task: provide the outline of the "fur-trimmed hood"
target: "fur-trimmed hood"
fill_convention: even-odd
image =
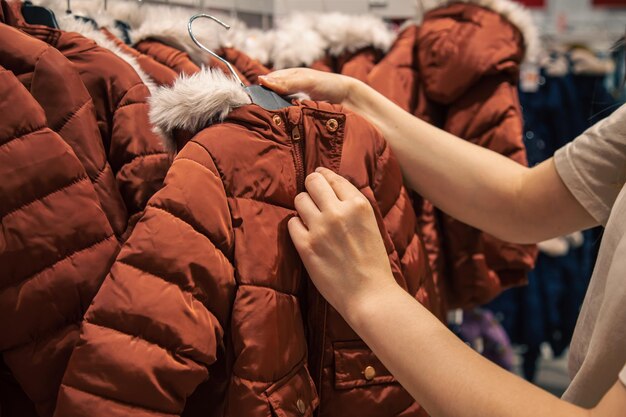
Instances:
[[[146,39],[155,39],[187,53],[199,67],[211,61],[211,56],[197,46],[188,34],[187,25],[190,18],[195,12],[188,9],[163,6],[151,6],[145,8],[143,23],[131,30],[130,34],[133,44]],[[233,18],[214,14],[218,19],[222,19],[230,25],[231,29],[227,30],[216,23],[206,19],[199,19],[194,22],[193,27],[194,35],[206,47],[214,51],[222,47],[230,47],[243,43],[242,39],[246,37],[247,27],[243,22]]]
[[[106,37],[106,35],[93,27],[90,23],[75,19],[74,15],[67,15],[67,14],[57,18],[60,28],[67,32],[76,32],[93,41],[100,46],[110,51],[130,65],[140,78],[152,94],[156,90],[156,86],[154,82],[141,68],[135,57],[124,52],[112,41]]]
[[[271,61],[276,69],[305,65],[306,66],[321,58],[327,53],[334,56],[338,56],[346,52],[350,53],[370,46],[383,52],[388,51],[392,44],[395,36],[382,19],[369,15],[350,15],[339,13],[295,13],[280,19],[274,32],[274,42],[270,54]],[[293,41],[298,38],[298,42]]]
[[[122,37],[115,26],[115,18],[99,9],[96,5],[94,1],[86,0],[73,0],[71,4],[72,6],[72,14],[66,14],[66,2],[59,0],[41,0],[37,3],[49,8],[54,11],[61,30],[68,32],[76,32],[93,41],[100,46],[109,50],[132,67],[146,86],[147,86],[151,93],[156,90],[156,86],[154,82],[141,68],[135,57],[123,51],[112,41],[90,23],[75,18],[75,16],[82,16],[92,18],[97,22],[100,27],[104,27],[108,29],[117,36]]]
[[[71,8],[72,14],[86,16],[96,19],[100,26],[109,28],[109,23],[115,20],[119,20],[128,24],[132,27],[137,27],[142,24],[146,18],[146,12],[151,8],[156,6],[134,1],[122,0],[108,0],[106,12],[103,8],[105,4],[101,0],[71,0],[70,4]],[[39,5],[47,7],[52,9],[58,17],[58,12],[62,11],[64,15],[67,7],[67,0],[34,0],[33,2]]]
[[[512,0],[417,0],[418,10],[417,23],[422,22],[424,14],[430,11],[448,6],[455,3],[470,3],[493,11],[501,15],[506,19],[521,32],[524,40],[525,52],[525,60],[536,62],[539,57],[541,49],[541,45],[539,37],[539,31],[529,10],[521,4]]]
[[[102,8],[102,2],[91,0],[72,0],[72,14],[85,16],[95,19],[100,27],[104,27],[120,37],[114,24],[115,19],[128,23],[131,27],[129,35],[133,44],[146,39],[155,39],[187,53],[197,66],[201,66],[209,63],[212,58],[205,52],[196,46],[188,34],[187,25],[189,18],[199,11],[187,8],[162,5],[148,4],[117,0],[109,0],[106,12]],[[238,46],[244,43],[247,36],[248,27],[242,21],[218,14],[212,14],[216,17],[225,21],[231,26],[231,30],[226,30],[214,22],[199,20],[195,21],[193,28],[196,38],[208,48],[217,51],[220,47]],[[50,8],[55,11],[56,16],[65,16],[66,0],[36,0],[37,3]]]
[[[250,98],[238,82],[218,69],[203,68],[200,72],[190,76],[183,75],[170,87],[161,87],[157,89],[149,100],[150,108],[150,120],[158,133],[168,141],[167,145],[170,150],[176,149],[172,131],[179,130],[195,133],[210,124],[223,121],[233,109],[252,103]]]

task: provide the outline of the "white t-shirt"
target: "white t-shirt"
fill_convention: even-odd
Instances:
[[[575,330],[571,346],[569,366],[572,383],[564,395],[565,400],[584,407],[594,407],[619,377],[626,385],[626,186],[626,104],[604,120],[589,129],[574,141],[555,153],[556,169],[567,187],[581,204],[605,229],[596,265]]]

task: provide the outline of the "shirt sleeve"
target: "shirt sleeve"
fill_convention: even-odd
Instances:
[[[572,142],[559,150],[555,154],[555,162],[557,171],[564,183],[574,196],[596,221],[605,226],[614,203],[626,180],[626,105],[623,105],[610,116],[590,128]]]

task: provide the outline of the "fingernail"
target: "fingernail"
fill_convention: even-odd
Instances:
[[[315,172],[321,173],[324,169],[323,167],[319,167],[315,169]]]

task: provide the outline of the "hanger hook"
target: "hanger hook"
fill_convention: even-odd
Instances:
[[[231,73],[240,84],[243,88],[245,85],[240,78],[230,63],[206,47],[199,41],[195,37],[192,29],[192,25],[195,20],[199,18],[207,18],[212,20],[219,24],[228,30],[230,29],[230,26],[217,18],[213,16],[208,14],[201,13],[192,16],[189,20],[188,25],[187,24],[189,34],[193,42],[200,48],[208,53],[212,56],[220,61],[225,64]]]

